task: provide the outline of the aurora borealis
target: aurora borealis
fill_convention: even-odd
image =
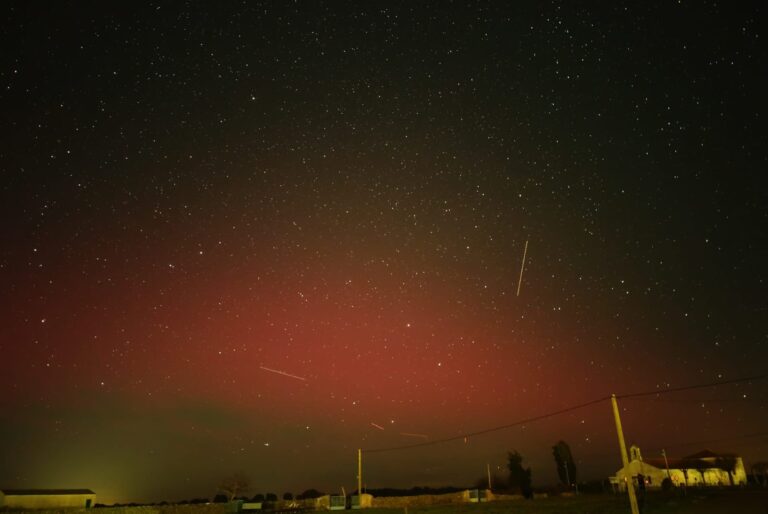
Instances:
[[[608,395],[724,380],[766,372],[768,225],[766,189],[765,36],[759,29],[762,6],[701,2],[603,2],[581,6],[558,1],[522,4],[510,2],[224,2],[222,6],[152,2],[141,6],[69,3],[4,5],[0,104],[2,108],[2,182],[0,435],[0,484],[12,487],[89,487],[105,502],[213,497],[222,477],[240,471],[251,477],[251,493],[355,488],[356,450],[398,446],[479,431]],[[537,423],[452,443],[365,456],[364,481],[368,487],[471,484],[516,448],[533,469],[534,486],[556,481],[550,446],[562,438],[571,445],[582,479],[602,479],[620,467],[609,407],[598,405]],[[626,437],[649,453],[691,454],[708,440],[713,450],[739,452],[747,463],[767,459],[766,432],[767,381],[754,382],[622,402]],[[527,262],[517,297],[521,258],[528,240]]]

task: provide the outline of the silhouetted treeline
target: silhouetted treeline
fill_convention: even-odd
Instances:
[[[408,496],[427,495],[434,495],[447,494],[461,492],[467,489],[466,487],[455,487],[451,486],[437,487],[417,487],[419,486],[408,489],[386,488],[374,489],[366,489],[363,491],[376,497]]]
[[[313,499],[318,498],[326,494],[316,489],[308,489],[301,493],[296,496],[296,499],[300,500],[309,499]]]

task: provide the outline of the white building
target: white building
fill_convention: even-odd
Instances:
[[[618,489],[624,491],[629,480],[635,485],[641,474],[647,489],[660,488],[664,479],[669,478],[673,486],[728,486],[739,486],[746,485],[747,479],[742,457],[730,454],[717,454],[709,450],[705,450],[689,456],[680,458],[663,457],[643,459],[638,447],[632,446],[630,450],[630,461],[627,466],[617,471],[616,475],[609,478],[612,484]]]
[[[95,493],[89,489],[0,489],[0,509],[31,509],[90,508],[94,506],[95,500]]]

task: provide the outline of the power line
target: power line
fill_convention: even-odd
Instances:
[[[732,397],[726,398],[704,397],[677,398],[671,397],[642,397],[641,399],[661,404],[699,404],[703,403],[710,404],[719,404],[740,403],[745,404],[751,402],[765,402],[766,398],[762,396],[753,395],[746,397]]]
[[[504,425],[473,432],[451,437],[418,443],[394,447],[363,450],[364,453],[374,453],[407,449],[435,445],[482,435],[537,421],[576,410],[605,401],[610,397],[604,397],[548,413],[517,421]]]
[[[699,389],[739,383],[768,378],[768,373],[763,373],[761,374],[752,376],[720,381],[671,388],[641,392],[631,393],[621,395],[617,395],[617,399],[623,399],[647,396],[657,395],[696,389]]]
[[[699,446],[707,444],[719,443],[724,442],[741,440],[768,436],[768,431],[760,431],[762,432],[757,432],[713,439],[697,441],[693,442],[675,443],[664,446],[670,448],[693,446]]]
[[[469,438],[507,429],[541,420],[584,408],[608,400],[611,396],[607,396],[547,413],[495,427],[445,438],[405,445],[371,449],[363,449],[362,452],[368,454],[410,449],[436,445]],[[651,391],[631,393],[615,396],[619,399],[633,398],[646,396],[666,394],[689,390],[699,389],[759,380],[768,378],[768,372],[762,374],[716,382],[712,382]]]

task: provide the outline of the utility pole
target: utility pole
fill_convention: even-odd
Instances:
[[[663,450],[662,448],[661,453],[664,459],[667,472],[667,478],[671,479],[670,471],[666,453],[664,448]]]
[[[629,463],[626,451],[626,447],[622,427],[616,398],[615,394],[612,394],[611,399],[616,428],[619,444],[623,468],[628,474],[630,471],[628,467]],[[637,500],[631,475],[627,479],[627,490],[630,502],[631,514],[639,514],[639,510]]]
[[[488,489],[491,490],[492,490],[492,483],[490,469],[489,463],[487,463],[487,469],[488,485]]]
[[[359,447],[358,452],[358,472],[357,476],[358,482],[358,497],[359,507],[362,508],[362,451]]]

